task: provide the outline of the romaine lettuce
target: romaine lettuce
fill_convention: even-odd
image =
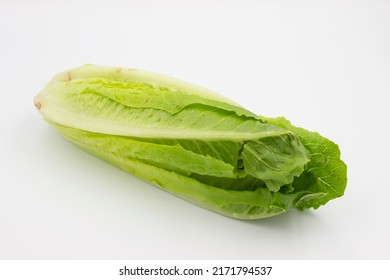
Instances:
[[[317,208],[332,199],[343,195],[346,184],[346,166],[340,159],[340,153],[337,145],[317,134],[293,126],[283,118],[272,119],[258,116],[216,93],[169,77],[141,70],[87,65],[57,74],[34,99],[35,104],[45,119],[63,135],[81,148],[145,180],[193,203],[216,212],[232,217],[243,219],[255,219],[268,217],[283,213],[292,208],[302,209]]]

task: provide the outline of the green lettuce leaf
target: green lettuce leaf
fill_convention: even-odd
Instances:
[[[289,121],[282,117],[277,118],[262,118],[270,123],[289,130],[297,134],[304,145],[310,151],[311,159],[304,171],[299,177],[294,180],[292,187],[297,191],[308,191],[307,195],[302,197],[296,204],[295,207],[301,210],[309,208],[316,209],[322,205],[326,204],[330,200],[343,196],[347,183],[347,166],[340,158],[340,151],[338,145],[317,133],[308,131],[304,129],[293,126]]]

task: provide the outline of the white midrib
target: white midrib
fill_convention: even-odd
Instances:
[[[43,103],[40,111],[47,122],[86,131],[103,134],[124,136],[146,138],[182,139],[201,140],[228,140],[239,141],[252,140],[283,135],[292,133],[288,131],[269,131],[247,132],[225,131],[191,129],[159,128],[155,128],[126,125],[112,121],[73,113],[52,105],[48,106],[42,102]]]

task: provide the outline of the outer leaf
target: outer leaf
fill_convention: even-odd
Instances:
[[[234,178],[234,166],[227,163],[219,159],[206,155],[199,154],[185,149],[179,145],[169,145],[161,143],[159,144],[143,141],[133,138],[101,134],[78,130],[73,128],[66,127],[55,124],[56,129],[73,142],[84,146],[88,145],[95,155],[101,150],[111,154],[113,158],[118,156],[125,157],[134,158],[152,165],[177,172],[183,175],[188,176],[193,173],[210,176]]]

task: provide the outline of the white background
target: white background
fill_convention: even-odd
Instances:
[[[123,1],[42,1],[0,0],[0,148],[0,259],[390,259],[390,249],[389,108],[390,82],[390,1]],[[46,124],[33,105],[32,98],[55,73],[88,63],[138,68],[159,72],[210,88],[236,101],[252,111],[265,116],[285,116],[295,124],[320,133],[338,143],[348,167],[349,180],[345,196],[333,201],[316,211],[292,212],[273,218],[255,221],[241,221],[227,218],[192,205],[146,183],[80,150],[65,140]]]

